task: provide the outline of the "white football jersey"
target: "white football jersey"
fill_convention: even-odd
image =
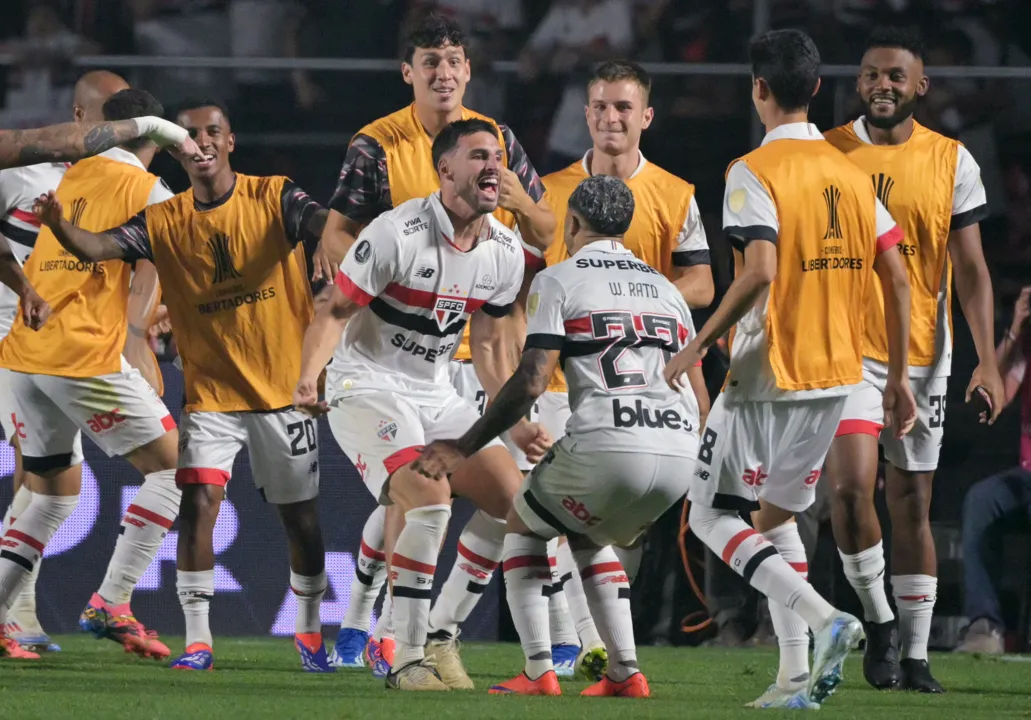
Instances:
[[[452,244],[453,227],[437,193],[425,198],[412,199],[377,217],[361,233],[346,255],[336,279],[337,288],[363,308],[349,320],[329,370],[327,394],[330,398],[342,391],[381,390],[436,393],[450,387],[447,365],[456,350],[469,316],[479,309],[497,317],[508,314],[522,284],[524,260],[523,249],[516,235],[488,214],[477,243],[465,253]]]
[[[667,384],[662,374],[668,358],[683,347],[695,332],[690,312],[678,289],[656,270],[638,260],[619,242],[598,240],[580,249],[574,256],[539,273],[533,281],[527,304],[528,326],[524,349],[537,348],[561,351],[560,359],[569,387],[569,403],[572,415],[565,429],[578,448],[692,457],[697,454],[699,417],[697,400],[690,389],[676,393]]]
[[[57,188],[70,164],[64,163],[40,163],[32,166],[0,170],[0,232],[7,240],[15,258],[22,266],[31,253],[40,229],[40,223],[32,211],[33,203],[40,195]],[[18,296],[7,286],[0,284],[0,338],[6,337],[16,316],[19,300]]]

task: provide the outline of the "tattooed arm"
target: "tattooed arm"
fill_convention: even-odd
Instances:
[[[0,168],[20,167],[46,162],[72,162],[101,153],[111,148],[145,136],[162,146],[174,146],[181,152],[190,156],[198,154],[198,149],[186,130],[172,123],[156,117],[144,117],[135,119],[94,123],[65,123],[37,129],[0,131]]]

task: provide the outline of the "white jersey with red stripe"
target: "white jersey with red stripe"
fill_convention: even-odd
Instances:
[[[587,244],[572,257],[539,273],[534,279],[527,303],[528,327],[524,349],[558,350],[569,387],[569,403],[572,414],[565,431],[579,449],[695,457],[698,444],[699,416],[697,400],[690,389],[678,394],[664,381],[663,370],[670,355],[680,350],[695,333],[690,312],[679,290],[657,270],[638,260],[619,242],[604,240]]]
[[[33,203],[40,195],[57,188],[69,166],[67,163],[40,163],[32,166],[0,170],[0,232],[6,239],[16,260],[22,266],[31,253],[40,229],[40,223],[32,211]],[[17,312],[19,298],[11,289],[4,285],[0,285],[0,339],[7,336]]]
[[[410,200],[379,216],[363,230],[346,255],[336,279],[337,288],[363,308],[350,319],[328,372],[327,396],[331,398],[342,392],[391,391],[439,394],[442,389],[452,393],[448,368],[470,314],[480,310],[497,317],[510,313],[523,279],[524,253],[515,233],[487,214],[477,241],[469,251],[459,250],[451,241],[455,231],[437,193],[428,197]]]

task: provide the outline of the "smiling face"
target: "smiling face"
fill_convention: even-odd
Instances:
[[[178,115],[177,122],[189,131],[190,137],[194,139],[206,159],[199,161],[190,158],[183,158],[182,163],[190,178],[212,178],[229,168],[229,154],[235,149],[235,137],[231,131],[229,123],[219,108],[211,106],[206,106],[193,109],[185,110]]]
[[[647,105],[647,94],[640,84],[630,79],[611,81],[599,80],[590,85],[586,115],[588,125],[596,150],[609,155],[618,155],[638,149],[642,131],[650,125],[654,115],[653,109]]]
[[[441,185],[446,194],[456,194],[479,216],[494,212],[498,205],[500,172],[503,162],[503,152],[496,135],[486,132],[477,132],[460,137],[454,149],[442,158],[440,164]]]
[[[866,119],[869,124],[880,129],[890,129],[903,122],[913,114],[918,99],[927,93],[929,81],[925,75],[923,62],[907,50],[899,48],[871,48],[864,55],[857,83],[857,89],[866,108]]]
[[[411,63],[402,63],[402,73],[406,83],[412,85],[416,104],[437,113],[446,114],[452,112],[461,106],[466,86],[471,76],[470,64],[465,54],[464,48],[446,42],[443,46],[435,48],[415,48]]]

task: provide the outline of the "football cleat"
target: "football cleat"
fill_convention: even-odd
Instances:
[[[9,614],[9,621],[3,628],[2,633],[14,640],[25,650],[37,653],[52,653],[61,651],[61,647],[51,641],[50,637],[44,632],[34,617],[29,618],[34,624],[28,625],[18,621]]]
[[[295,634],[294,644],[300,655],[302,668],[305,672],[326,673],[335,672],[336,668],[330,665],[325,645],[320,632]]]
[[[372,672],[373,676],[377,678],[386,678],[392,668],[395,643],[392,638],[384,638],[378,642],[375,638],[370,637],[365,650],[367,663]]]
[[[465,690],[475,689],[474,683],[468,675],[463,665],[459,651],[460,646],[456,637],[452,637],[444,632],[440,634],[444,636],[440,639],[430,639],[425,648],[425,657],[434,665],[439,676],[450,689]]]
[[[169,657],[170,651],[166,645],[160,641],[156,632],[146,629],[133,615],[127,603],[120,606],[112,606],[95,593],[80,616],[79,625],[83,631],[93,634],[97,639],[108,638],[122,645],[127,653],[133,653],[141,657],[163,660]]]
[[[566,644],[552,646],[552,661],[556,675],[561,678],[570,678],[574,677],[578,658],[580,653],[580,647],[575,645]]]
[[[815,635],[813,661],[813,670],[808,687],[808,694],[812,702],[821,704],[834,692],[842,680],[842,665],[849,652],[857,646],[864,636],[862,625],[858,619],[846,613],[839,612],[830,619]]]
[[[16,641],[5,633],[0,633],[0,658],[23,659],[39,659],[40,655],[24,648]]]
[[[766,690],[764,694],[754,701],[747,703],[745,707],[761,709],[786,709],[817,710],[821,706],[811,700],[805,686],[793,689],[782,688],[775,683]]]
[[[636,672],[624,681],[618,682],[612,680],[606,676],[600,681],[581,692],[582,697],[612,697],[635,698],[645,698],[650,697],[650,688],[643,673]]]
[[[338,668],[365,668],[365,649],[369,639],[369,632],[351,628],[340,628],[333,650],[329,653],[329,665]]]
[[[900,689],[909,690],[929,694],[941,694],[946,691],[930,673],[928,661],[908,658],[902,660],[900,664],[901,676]]]
[[[608,657],[607,650],[603,647],[597,647],[592,649],[582,648],[576,662],[577,668],[582,676],[588,680],[594,682],[599,682],[604,678],[608,668]]]
[[[510,694],[544,696],[561,696],[561,690],[557,676],[554,669],[546,672],[537,679],[530,679],[524,672],[508,681],[492,686],[487,693],[494,695],[505,695]]]
[[[213,650],[210,645],[202,643],[193,643],[186,648],[184,654],[179,657],[170,664],[170,668],[180,670],[189,670],[212,671],[214,663]]]
[[[868,623],[866,628],[867,640],[863,660],[863,674],[868,683],[876,689],[892,689],[898,686],[900,681],[898,632],[894,620],[882,624]]]
[[[385,677],[386,688],[400,690],[421,692],[448,691],[449,689],[431,663],[425,659],[410,663],[396,671],[391,669]]]

